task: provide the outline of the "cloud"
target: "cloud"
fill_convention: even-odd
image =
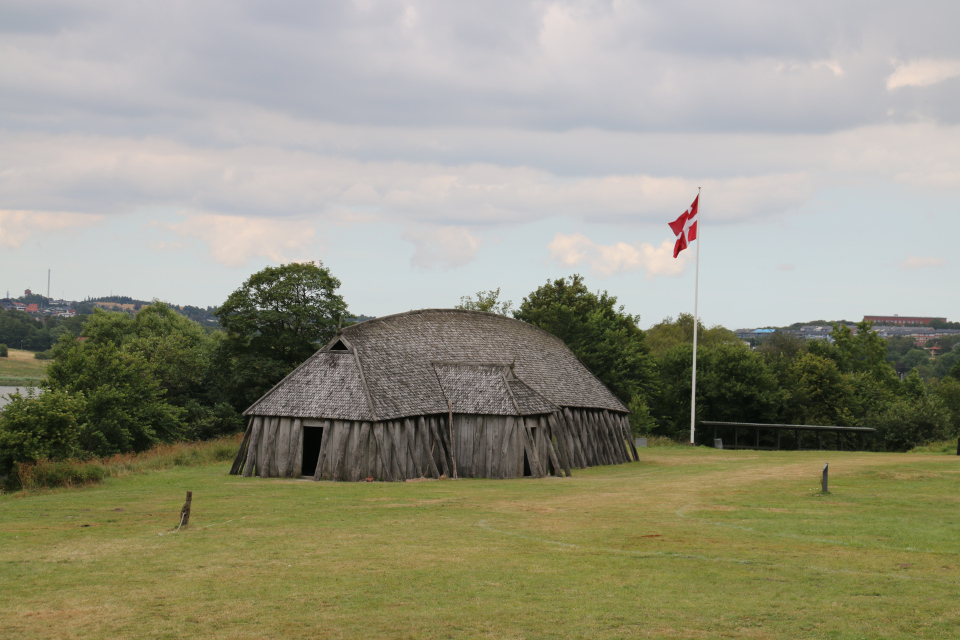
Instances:
[[[475,162],[454,164],[410,160],[364,161],[342,155],[251,145],[216,150],[164,141],[84,136],[9,136],[0,148],[0,198],[17,205],[49,209],[127,213],[149,206],[169,206],[196,213],[243,216],[248,218],[321,216],[332,222],[357,218],[434,226],[515,224],[563,214],[598,221],[658,222],[687,205],[701,184],[704,188],[704,215],[715,221],[733,221],[774,216],[809,199],[814,184],[809,173],[803,172],[701,179],[646,174],[564,175],[532,167]]]
[[[56,212],[9,210],[0,210],[0,247],[7,247],[11,249],[17,249],[21,246],[34,234],[40,232],[57,232],[91,226],[104,221],[104,216],[65,212]]]
[[[414,243],[414,253],[410,261],[412,265],[423,270],[427,270],[437,267],[447,270],[456,268],[467,264],[473,261],[481,245],[481,239],[473,235],[464,228],[448,226],[447,227],[407,229],[404,233],[404,239]]]
[[[939,268],[947,265],[947,260],[935,257],[920,257],[912,255],[899,263],[899,268],[905,270],[914,270],[928,268]]]
[[[588,266],[593,274],[602,277],[607,277],[613,274],[643,270],[648,281],[657,276],[678,276],[683,274],[690,254],[689,250],[673,259],[674,241],[669,239],[663,241],[659,247],[646,243],[629,244],[624,242],[618,242],[611,245],[603,245],[596,243],[579,233],[569,235],[558,233],[548,247],[550,258],[565,267],[575,268],[584,265]]]
[[[212,214],[189,214],[183,222],[166,225],[167,229],[180,237],[196,239],[206,244],[213,259],[224,266],[240,267],[257,257],[264,257],[274,262],[283,262],[311,260],[316,241],[313,225],[303,220],[251,218]],[[153,246],[159,250],[178,250],[183,246],[176,243],[164,243]]]
[[[775,270],[783,272],[790,272],[795,270],[795,265],[791,263],[781,263],[776,265]]]
[[[920,59],[905,63],[899,64],[887,80],[886,86],[889,91],[904,87],[923,87],[933,85],[955,77],[960,76],[960,59]]]

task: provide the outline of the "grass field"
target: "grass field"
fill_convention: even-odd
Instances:
[[[92,488],[0,496],[0,637],[9,638],[848,638],[956,638],[960,630],[960,457],[943,455],[822,452],[758,452],[656,447],[642,451],[641,463],[577,471],[572,479],[423,481],[392,484],[249,479],[226,476],[229,463],[169,470],[113,479]],[[185,490],[194,491],[190,527],[174,534]],[[819,470],[830,462],[832,494],[818,495]]]
[[[45,375],[46,368],[50,361],[46,360],[37,360],[34,356],[34,352],[10,348],[6,358],[0,358],[0,386],[22,386],[35,384],[41,380]]]

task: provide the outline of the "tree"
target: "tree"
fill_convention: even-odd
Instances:
[[[946,435],[950,437],[956,437],[960,436],[960,381],[952,377],[945,378],[935,386],[933,393],[939,400],[950,415],[950,420]]]
[[[165,391],[160,385],[150,365],[142,356],[124,351],[112,341],[84,343],[67,337],[54,348],[55,359],[48,368],[46,385],[49,391],[64,393],[74,398],[81,396],[85,401],[77,421],[84,425],[79,437],[79,446],[85,452],[99,456],[144,450],[157,443],[177,440],[184,435],[183,410],[168,403],[164,397]]]
[[[508,315],[512,310],[513,306],[513,302],[509,300],[503,301],[499,301],[500,289],[499,287],[495,290],[490,290],[486,292],[478,291],[476,295],[478,299],[474,300],[471,296],[463,296],[460,300],[460,304],[454,306],[457,309],[472,310],[495,313],[501,315]]]
[[[275,267],[268,267],[252,275],[240,288],[233,292],[216,312],[218,320],[235,348],[280,361],[293,369],[334,336],[338,321],[346,315],[347,305],[336,291],[342,283],[319,263],[292,263]]]
[[[676,320],[668,317],[650,328],[646,333],[646,340],[651,352],[654,357],[661,358],[672,349],[683,344],[692,344],[693,334],[693,314],[681,313]],[[707,328],[698,320],[698,344],[707,347],[728,343],[733,344],[741,342],[735,333],[719,325]]]
[[[776,380],[761,356],[741,342],[710,345],[698,350],[697,415],[698,420],[745,422],[769,422],[776,417],[782,401]],[[681,438],[689,434],[692,373],[692,344],[674,347],[662,358],[658,360],[661,392],[654,406],[654,413],[659,422],[658,431],[664,435]]]
[[[32,389],[29,395],[14,393],[10,395],[10,402],[0,414],[0,475],[9,474],[16,463],[31,463],[43,459],[67,459],[82,453],[80,442],[85,402],[83,397],[56,390],[47,391],[37,396],[32,395]]]
[[[319,263],[293,263],[277,267],[268,267],[254,274],[214,312],[224,330],[223,337],[214,342],[208,384],[213,401],[229,403],[235,410],[242,411],[335,335],[338,324],[347,314],[347,305],[336,291],[342,283]]]
[[[795,362],[790,373],[790,380],[785,405],[785,418],[788,423],[824,426],[853,426],[854,418],[852,408],[854,404],[853,389],[849,380],[840,370],[835,361],[812,353],[806,353]]]
[[[644,399],[656,390],[655,364],[645,343],[645,333],[638,327],[639,317],[626,313],[623,306],[616,307],[617,298],[605,292],[591,293],[580,276],[576,275],[546,283],[524,298],[514,317],[539,327],[560,338],[592,373],[627,405],[637,398]]]

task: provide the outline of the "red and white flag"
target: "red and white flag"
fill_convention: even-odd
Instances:
[[[674,250],[674,259],[678,256],[680,252],[688,247],[688,243],[697,239],[697,218],[699,193],[690,207],[673,222],[669,224],[677,239]]]

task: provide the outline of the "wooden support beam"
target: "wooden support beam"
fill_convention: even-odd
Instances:
[[[248,421],[247,427],[230,470],[229,475],[237,475],[242,469],[246,457],[248,444],[253,427],[253,422],[255,418],[251,417]]]
[[[243,477],[252,477],[257,461],[257,453],[259,446],[259,441],[261,437],[263,418],[257,415],[253,421],[253,430],[248,445],[248,449],[244,465],[243,472]]]
[[[420,463],[419,455],[417,450],[416,429],[416,425],[412,419],[405,419],[405,430],[408,452],[413,464],[416,477],[424,477],[424,473],[423,468]]]
[[[260,478],[274,477],[276,466],[274,461],[275,443],[279,422],[279,418],[274,417],[269,419],[269,425],[265,434],[266,438],[263,463],[258,466],[258,474]]]
[[[332,421],[326,420],[321,427],[323,429],[322,436],[322,440],[315,471],[313,479],[319,481],[323,476],[323,468],[330,449],[330,444],[333,437]]]
[[[516,419],[512,416],[506,416],[504,430],[502,436],[498,469],[498,477],[506,480],[508,472],[507,457],[509,453],[509,447],[512,433],[515,427]]]
[[[567,445],[566,439],[559,424],[556,412],[548,415],[546,420],[550,430],[551,439],[556,439],[557,445],[556,453],[563,471],[567,477],[571,477],[571,465],[569,457],[569,449]]]
[[[535,477],[540,478],[546,475],[540,463],[540,460],[536,450],[536,443],[529,425],[527,419],[520,417],[516,418],[520,431],[521,438],[531,469],[531,474]]]
[[[290,440],[290,453],[286,470],[285,471],[285,477],[300,477],[302,470],[303,442],[302,433],[302,419],[295,418],[291,427]]]
[[[364,476],[364,464],[368,451],[371,423],[364,421],[361,425],[359,437],[357,441],[356,448],[354,452],[353,461],[349,468],[348,479],[354,481],[360,481]]]
[[[553,474],[557,477],[561,477],[565,475],[569,476],[568,471],[560,461],[557,450],[554,446],[552,428],[547,417],[539,416],[539,422],[540,428],[545,437],[547,445],[547,450],[550,464],[553,469]]]
[[[433,458],[430,442],[431,442],[429,427],[428,422],[424,417],[419,417],[417,433],[419,434],[422,445],[421,452],[424,456],[427,462],[426,469],[428,468],[434,478],[439,479],[441,474]]]
[[[391,421],[387,428],[387,434],[392,445],[393,455],[393,464],[394,474],[397,481],[406,482],[407,476],[405,460],[402,455],[401,438],[403,424],[399,421]]]
[[[430,427],[430,431],[438,448],[440,456],[443,473],[447,478],[451,478],[451,473],[446,452],[445,453],[444,443],[438,425],[438,420],[434,417],[429,417],[428,422]]]
[[[385,422],[378,422],[373,425],[373,433],[377,444],[379,456],[382,466],[384,475],[390,482],[399,480],[394,473],[393,465],[389,464],[387,456],[387,444],[384,437]]]
[[[351,423],[347,421],[334,421],[334,425],[339,425],[340,429],[334,428],[334,431],[340,439],[337,444],[337,455],[334,462],[331,481],[341,481],[343,478],[343,474],[348,443],[350,427]]]
[[[449,444],[449,451],[451,463],[452,477],[453,479],[457,479],[458,475],[457,470],[456,451],[457,443],[455,436],[452,403],[448,398],[447,402],[448,406],[448,422]]]

